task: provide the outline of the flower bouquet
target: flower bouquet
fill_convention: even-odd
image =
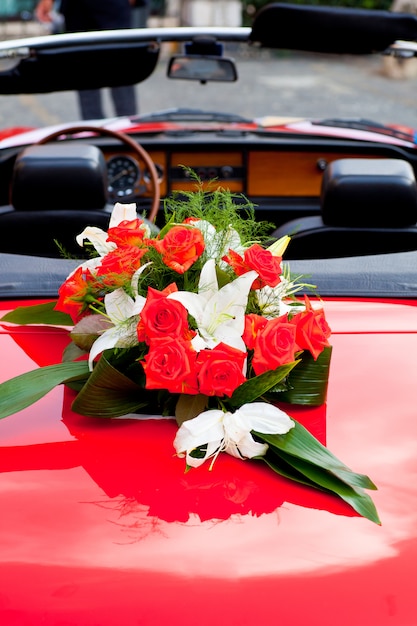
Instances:
[[[61,383],[78,391],[71,409],[81,415],[112,418],[135,412],[176,417],[178,428],[173,445],[178,456],[185,458],[186,470],[199,466],[210,459],[210,470],[219,454],[225,451],[234,457],[265,462],[273,471],[285,477],[341,497],[361,515],[380,524],[372,499],[364,490],[377,488],[368,477],[351,471],[298,422],[277,406],[281,402],[321,406],[325,402],[331,354],[330,331],[321,305],[298,293],[312,286],[302,282],[302,277],[293,277],[282,259],[289,237],[265,246],[269,224],[257,222],[251,204],[237,204],[233,195],[223,190],[209,192],[198,186],[197,191],[167,200],[165,207],[166,224],[158,233],[137,216],[135,204],[115,204],[107,232],[89,226],[77,238],[78,243],[94,253],[74,270],[60,288],[58,302],[17,309],[3,317],[3,321],[20,324],[37,323],[70,326],[70,341],[61,363],[28,372],[0,385],[0,419],[23,409]]]

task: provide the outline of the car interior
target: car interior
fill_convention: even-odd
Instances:
[[[43,265],[52,259],[48,278],[54,286],[53,272],[83,255],[74,238],[88,225],[106,229],[114,201],[137,202],[138,212],[157,228],[163,224],[163,201],[174,193],[193,190],[195,183],[188,175],[191,168],[203,182],[213,181],[255,204],[258,219],[273,222],[271,237],[292,236],[285,259],[301,261],[333,259],[334,263],[322,267],[324,279],[320,287],[323,294],[338,262],[340,275],[349,264],[342,260],[358,257],[353,266],[372,266],[372,258],[397,253],[406,254],[417,250],[417,155],[405,131],[398,129],[399,143],[355,140],[321,134],[268,134],[247,120],[235,116],[242,126],[247,122],[247,131],[218,134],[161,131],[141,134],[141,127],[159,121],[157,115],[137,118],[137,129],[128,134],[85,124],[58,130],[28,146],[3,148],[0,158],[0,252],[6,268],[12,255],[36,256]],[[396,41],[417,39],[417,17],[412,15],[326,7],[273,4],[258,12],[251,27],[230,38],[270,49],[288,49],[341,54],[367,54],[384,51]],[[144,81],[154,71],[160,51],[157,41],[144,41],[147,33],[139,34],[126,34],[124,43],[107,41],[104,33],[102,44],[89,48],[81,33],[66,46],[38,45],[36,52],[17,51],[13,65],[0,72],[0,93],[30,93],[88,87]],[[220,33],[213,40],[205,36],[186,43],[184,56],[173,55],[167,62],[169,79],[178,71],[195,80],[237,80],[231,61],[223,57]],[[119,189],[112,177],[112,166],[119,159],[139,173],[131,189]],[[177,121],[187,114],[187,109],[165,113],[164,122]],[[111,64],[100,70],[104,58],[118,59],[117,67],[125,69],[112,76]],[[355,128],[372,129],[370,121],[355,121]],[[158,32],[158,39],[169,41],[170,32]],[[193,112],[193,120],[204,119],[205,112]],[[125,62],[134,55],[134,72]],[[215,76],[224,66],[227,70],[223,79]],[[81,72],[73,58],[83,59]],[[393,269],[392,284],[400,273]],[[385,269],[391,274],[389,260]]]

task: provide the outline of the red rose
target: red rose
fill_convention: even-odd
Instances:
[[[243,374],[243,367],[248,354],[225,344],[221,343],[211,350],[207,349],[199,352],[196,363],[198,372],[198,380],[200,393],[210,396],[231,396],[236,388],[246,380]]]
[[[323,309],[313,309],[307,296],[305,296],[306,309],[291,318],[291,323],[296,325],[296,341],[300,348],[309,350],[315,361],[326,346],[329,346],[328,338],[331,332],[326,320]]]
[[[127,246],[122,248],[118,248],[106,254],[103,258],[97,272],[97,276],[102,277],[103,284],[113,287],[120,287],[130,280],[134,273],[141,265],[141,259],[148,249],[144,248],[141,249],[135,246]]]
[[[244,342],[248,349],[254,349],[257,335],[262,329],[267,324],[268,320],[262,316],[255,314],[249,314],[245,316],[245,325],[244,332],[242,337]]]
[[[254,290],[266,285],[273,287],[278,285],[280,281],[281,269],[281,265],[280,265],[282,258],[274,256],[270,251],[263,248],[258,244],[254,244],[244,252],[244,259],[249,268],[256,271],[259,276],[259,280],[255,282],[257,286],[253,286]]]
[[[140,321],[137,328],[138,340],[149,342],[149,340],[160,337],[180,337],[184,339],[191,339],[191,334],[188,324],[188,314],[186,309],[180,302],[173,300],[167,298],[167,294],[149,287],[146,302],[140,314]]]
[[[149,244],[153,245],[162,256],[163,262],[169,267],[178,273],[182,274],[189,269],[194,262],[200,257],[204,250],[204,239],[202,233],[197,229],[179,225],[171,228],[163,238],[162,240],[155,239],[149,240]]]
[[[118,247],[133,246],[142,246],[146,232],[143,227],[144,221],[137,218],[137,219],[129,221],[130,220],[124,220],[115,227],[109,228],[107,241],[115,243]]]
[[[275,369],[280,366],[295,361],[295,353],[299,348],[296,342],[296,329],[294,324],[290,323],[286,320],[286,315],[272,320],[268,320],[267,324],[260,331],[257,336],[255,343],[255,348],[252,363],[256,375]]]
[[[190,342],[169,338],[159,338],[151,340],[149,352],[142,363],[146,376],[146,383],[145,385],[147,389],[165,389],[172,393],[180,393],[197,394],[198,392],[195,363],[196,353],[193,349]]]
[[[263,248],[258,244],[254,244],[244,252],[243,259],[239,254],[232,250],[230,250],[228,255],[224,256],[223,260],[229,264],[238,276],[252,270],[256,271],[259,277],[252,285],[252,289],[258,289],[266,285],[274,287],[280,283],[281,263],[282,258],[274,256],[270,251]]]
[[[54,309],[69,314],[75,323],[88,312],[88,304],[95,302],[99,299],[97,294],[100,290],[100,286],[89,270],[78,267],[66,281],[60,287],[58,293],[59,297]]]

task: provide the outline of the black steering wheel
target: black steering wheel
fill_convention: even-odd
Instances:
[[[148,169],[150,175],[150,179],[149,183],[153,193],[151,209],[147,218],[150,222],[154,222],[159,209],[160,199],[160,189],[157,170],[149,154],[141,145],[137,143],[129,136],[121,132],[95,126],[83,125],[74,125],[51,133],[37,142],[40,145],[44,144],[64,136],[85,132],[89,132],[112,137],[126,144],[135,152],[138,157],[144,161]]]

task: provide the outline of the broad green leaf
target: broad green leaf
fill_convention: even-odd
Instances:
[[[249,403],[257,400],[288,376],[289,373],[300,361],[293,361],[292,363],[278,367],[277,369],[268,371],[258,376],[249,379],[242,384],[236,389],[228,402],[232,407],[239,407],[246,403]]]
[[[327,346],[315,361],[308,351],[303,352],[302,358],[297,367],[292,370],[288,378],[288,390],[275,394],[271,394],[275,399],[284,402],[295,404],[315,406],[319,406],[325,403],[327,394],[328,381],[332,348]]]
[[[185,394],[181,394],[177,402],[176,407],[175,414],[177,425],[180,427],[182,423],[195,417],[205,410],[207,409],[208,399],[206,395],[199,394],[193,395]]]
[[[376,489],[375,485],[367,476],[355,473],[332,454],[330,450],[324,446],[304,427],[295,420],[295,426],[286,435],[272,435],[260,433],[255,433],[261,440],[267,443],[278,451],[282,451],[326,469],[348,484],[366,489]]]
[[[58,385],[64,383],[73,381],[88,376],[88,365],[84,360],[79,362],[63,363],[44,367],[25,373],[5,382],[0,385],[0,419],[15,413],[31,405],[41,398]]]
[[[272,451],[272,455],[268,450],[267,456],[262,458],[275,472],[298,482],[318,488],[338,496],[345,501],[356,511],[361,515],[377,524],[381,523],[375,506],[371,498],[360,488],[341,480],[330,472],[322,467],[309,463],[291,455],[286,454],[281,450],[279,453]]]
[[[88,416],[106,417],[107,418],[121,416],[138,410],[146,406],[149,402],[146,396],[146,391],[111,365],[103,353],[86,383],[73,402],[72,409],[76,412]]]
[[[69,315],[54,309],[56,301],[37,305],[27,306],[21,306],[8,313],[1,318],[1,321],[5,321],[22,325],[37,324],[42,324],[60,326],[73,326],[73,321]]]

